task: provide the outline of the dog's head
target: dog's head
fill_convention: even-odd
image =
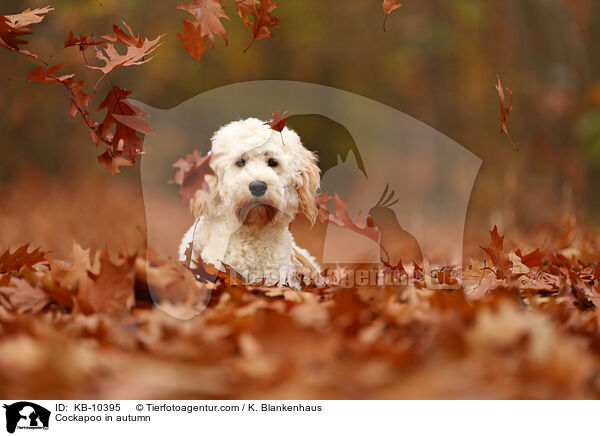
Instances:
[[[211,152],[214,156],[210,164],[216,175],[206,177],[208,189],[197,192],[190,205],[195,216],[210,215],[235,220],[240,224],[251,228],[260,229],[282,220],[293,218],[298,212],[302,212],[313,224],[317,214],[315,198],[320,179],[320,171],[316,163],[316,155],[304,148],[298,135],[286,126],[281,133],[273,130],[255,117],[230,123],[221,128],[213,135]]]

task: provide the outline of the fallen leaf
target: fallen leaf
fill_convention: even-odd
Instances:
[[[503,242],[504,237],[499,235],[497,227],[495,225],[490,234],[491,241],[489,247],[481,247],[488,255],[493,264],[496,268],[496,271],[492,270],[498,279],[505,279],[510,277],[510,271],[512,264],[508,256],[504,251]]]
[[[29,243],[28,243],[18,248],[13,252],[12,254],[8,248],[4,253],[0,254],[0,273],[19,272],[24,267],[32,267],[37,264],[46,260],[46,252],[43,252],[38,248],[28,253]]]

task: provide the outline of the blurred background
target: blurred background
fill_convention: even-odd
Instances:
[[[550,243],[572,247],[597,220],[600,209],[600,87],[597,54],[600,48],[600,4],[591,0],[503,0],[431,0],[427,2],[408,0],[387,18],[386,33],[382,28],[384,18],[380,1],[325,2],[317,0],[281,1],[273,14],[282,20],[273,38],[256,41],[246,53],[242,53],[252,37],[233,8],[226,8],[232,22],[227,22],[228,47],[219,39],[198,63],[182,48],[177,34],[188,14],[176,8],[182,1],[102,0],[57,0],[43,22],[35,26],[28,49],[86,82],[91,92],[99,72],[86,68],[77,48],[61,49],[69,31],[99,36],[112,33],[112,25],[125,21],[137,32],[149,38],[167,33],[153,60],[142,66],[117,69],[110,77],[114,84],[133,91],[131,98],[160,109],[169,109],[205,91],[237,82],[271,79],[294,80],[331,86],[381,102],[420,120],[460,144],[483,160],[469,203],[465,228],[465,255],[482,256],[479,246],[488,240],[487,230],[496,224],[512,240],[528,238],[532,246],[547,248]],[[26,242],[66,256],[74,239],[85,247],[135,250],[145,242],[146,225],[138,165],[112,177],[96,160],[97,151],[81,121],[68,115],[68,96],[60,86],[26,82],[25,77],[39,65],[35,61],[7,50],[0,50],[2,88],[0,183],[0,250]],[[519,152],[500,131],[498,95],[494,86],[497,73],[514,95],[514,106],[507,123]],[[2,1],[0,13],[7,15],[46,5],[47,1]],[[185,208],[177,206],[164,218],[184,222],[190,219]],[[348,151],[345,136],[337,134],[330,139],[332,148]],[[95,109],[104,96],[110,81],[104,80],[90,107]],[[164,234],[164,246],[172,245],[178,231]],[[158,200],[171,206],[180,201],[173,195]]]

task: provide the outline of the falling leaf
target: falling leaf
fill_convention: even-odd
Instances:
[[[495,86],[499,97],[500,109],[500,113],[501,131],[505,133],[509,139],[514,148],[518,151],[518,148],[512,139],[508,131],[507,124],[508,118],[510,113],[512,109],[512,91],[506,87],[509,97],[509,103],[510,104],[506,105],[505,100],[505,95],[499,76],[497,76],[498,81]]]
[[[273,34],[270,29],[279,27],[279,19],[271,15],[272,11],[277,7],[277,3],[272,0],[245,0],[237,3],[238,14],[243,20],[245,24],[253,33],[253,39],[244,51],[247,51],[256,39],[272,38]],[[252,17],[252,22],[249,18]]]
[[[282,114],[284,115],[281,115],[279,110],[277,110],[272,113],[272,121],[264,123],[266,125],[270,126],[271,129],[280,132],[285,128],[287,121],[287,111]]]
[[[187,50],[194,59],[199,60],[201,59],[204,53],[209,47],[206,36],[202,36],[200,29],[194,26],[190,20],[185,20],[183,26],[183,33],[179,33],[177,34],[184,42],[180,45]]]
[[[175,169],[174,175],[168,182],[172,184],[176,184],[181,186],[179,193],[185,203],[188,203],[198,190],[207,190],[207,184],[204,178],[208,175],[214,175],[214,172],[210,166],[210,161],[216,156],[211,153],[205,156],[201,156],[197,148],[192,154],[188,154],[185,158],[180,158],[172,165]]]
[[[402,3],[398,0],[383,0],[382,7],[384,14],[383,30],[386,31],[386,22],[388,15],[392,13],[395,10],[401,7]]]
[[[213,47],[215,43],[214,38],[214,34],[218,35],[227,43],[226,31],[220,19],[230,19],[223,9],[219,0],[195,0],[191,3],[185,4],[180,4],[177,8],[188,12],[194,16],[194,19],[184,21],[184,33],[186,23],[198,31],[193,33],[200,38],[209,38]],[[191,29],[187,34],[192,35]]]

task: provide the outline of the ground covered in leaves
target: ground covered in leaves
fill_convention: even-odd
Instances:
[[[0,397],[9,398],[500,398],[600,398],[600,332],[597,306],[600,295],[600,269],[595,260],[584,261],[598,256],[598,244],[588,241],[584,247],[544,252],[508,248],[495,228],[477,263],[439,270],[429,266],[389,266],[383,271],[412,284],[311,287],[302,290],[236,285],[222,273],[214,284],[198,282],[198,270],[160,260],[153,250],[110,256],[106,250],[87,251],[74,242],[71,255],[57,260],[53,254],[23,246],[0,254]],[[457,289],[434,289],[438,283],[451,283]]]

